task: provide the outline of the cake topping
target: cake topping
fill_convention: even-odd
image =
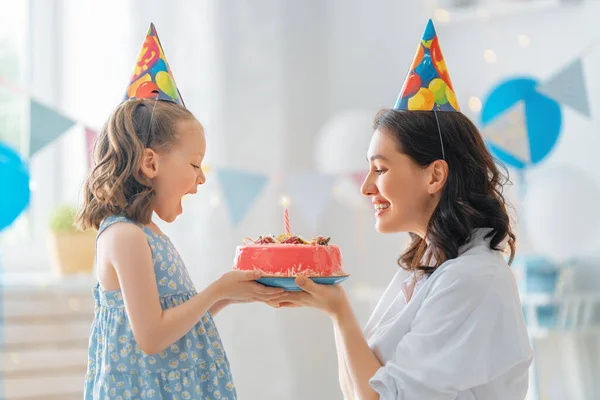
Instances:
[[[324,246],[328,245],[331,239],[330,237],[325,238],[325,237],[318,235],[320,236],[317,236],[313,237],[310,244],[313,245],[320,245]]]
[[[264,244],[277,243],[277,241],[274,237],[270,235],[265,235],[267,236],[259,236],[259,238],[253,243],[258,244]]]
[[[280,243],[287,244],[307,244],[309,243],[302,238],[302,237],[295,235],[287,235],[288,237],[281,241],[280,242]]]
[[[330,237],[318,236],[313,237],[310,242],[298,235],[289,234],[285,233],[286,234],[281,234],[276,237],[269,235],[260,236],[255,240],[248,238],[244,238],[244,244],[253,244],[257,245],[274,244],[288,244],[322,246],[327,246],[331,239]]]

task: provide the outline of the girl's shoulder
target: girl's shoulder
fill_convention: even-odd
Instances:
[[[113,225],[119,223],[129,223],[135,225],[136,225],[141,228],[141,225],[135,221],[132,220],[122,215],[111,215],[107,217],[100,223],[98,231],[98,235],[99,235],[108,228]]]

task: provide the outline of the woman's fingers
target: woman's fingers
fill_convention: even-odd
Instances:
[[[266,295],[276,294],[280,294],[285,292],[286,291],[282,288],[269,287],[258,283],[251,283],[253,293],[257,294]]]
[[[285,301],[262,301],[266,304],[274,308],[290,308],[303,307],[300,305]]]
[[[284,293],[264,294],[255,294],[254,297],[260,300],[267,301],[274,301],[279,299],[283,299],[287,297],[287,292],[282,292]]]
[[[295,278],[295,283],[304,291],[312,294],[316,294],[320,289],[319,285],[315,283],[310,279],[303,276],[299,276]]]
[[[285,301],[280,303],[279,302],[278,307],[284,308],[282,307],[290,308],[294,308],[301,307],[301,305]]]
[[[303,292],[288,292],[288,293],[285,299],[285,302],[290,303],[292,303],[300,305],[308,305],[310,302],[311,295],[309,293]]]

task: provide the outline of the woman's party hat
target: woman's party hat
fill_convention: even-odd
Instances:
[[[393,108],[397,110],[446,111],[459,112],[460,110],[441,50],[433,22],[429,20],[418,48],[416,55],[408,73],[399,95]]]

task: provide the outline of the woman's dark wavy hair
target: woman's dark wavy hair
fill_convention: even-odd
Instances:
[[[508,182],[508,173],[503,166],[505,174],[501,173],[494,159],[486,147],[478,129],[465,115],[459,112],[437,112],[443,142],[445,159],[448,165],[448,177],[442,192],[440,201],[433,213],[427,228],[427,239],[430,244],[415,234],[411,233],[412,242],[398,260],[398,265],[407,270],[432,274],[444,261],[458,257],[459,248],[468,242],[474,229],[479,228],[492,228],[485,238],[491,238],[490,247],[495,250],[503,251],[502,242],[506,237],[510,254],[509,265],[515,257],[515,236],[511,229],[510,221],[503,193],[503,186]],[[435,113],[430,111],[412,111],[382,110],[375,117],[374,128],[392,136],[396,142],[398,151],[407,155],[418,165],[425,168],[433,162],[444,158]]]

